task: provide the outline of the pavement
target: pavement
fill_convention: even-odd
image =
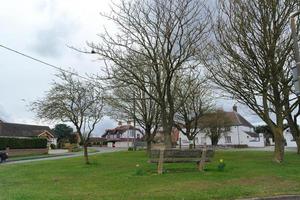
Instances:
[[[6,165],[23,163],[27,163],[39,161],[52,160],[58,160],[67,158],[78,157],[83,156],[83,152],[73,152],[69,153],[64,150],[51,150],[50,153],[51,155],[55,155],[55,156],[39,158],[35,158],[23,160],[18,160],[10,161],[9,159],[5,162],[0,164],[2,165]],[[95,152],[90,153],[87,155],[93,155],[107,153],[122,151],[127,151],[127,148],[116,148],[98,147],[90,147],[90,149],[93,149],[97,151]]]
[[[240,148],[229,148],[227,147],[223,148],[219,148],[219,146],[217,150],[234,151],[268,151],[273,152],[274,150],[274,146],[267,146],[265,147],[256,147]],[[297,148],[295,147],[285,147],[285,152],[297,152]]]
[[[283,195],[281,196],[268,197],[258,198],[242,199],[238,199],[241,200],[300,200],[300,196],[298,195]]]

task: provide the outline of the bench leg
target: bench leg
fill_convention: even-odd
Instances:
[[[203,171],[204,169],[205,164],[206,160],[206,154],[207,152],[206,145],[205,143],[204,149],[203,149],[200,162],[198,164],[198,169],[199,171]]]
[[[157,172],[159,174],[163,174],[163,161],[161,164],[160,162],[158,163]]]
[[[164,150],[160,150],[159,160],[158,163],[157,172],[158,174],[162,174],[163,172],[163,166],[164,154]]]

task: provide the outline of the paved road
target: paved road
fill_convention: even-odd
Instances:
[[[56,160],[68,158],[77,157],[83,156],[83,152],[79,152],[81,153],[70,153],[66,154],[58,155],[54,157],[36,158],[26,160],[10,161],[8,159],[8,161],[1,164],[2,165],[16,164],[21,163],[26,163],[39,161],[50,160]],[[91,147],[96,150],[97,150],[97,152],[89,153],[89,155],[92,155],[106,153],[122,151],[124,151],[128,149],[120,148],[107,148],[95,147]]]

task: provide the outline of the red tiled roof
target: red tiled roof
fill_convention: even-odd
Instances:
[[[111,135],[117,134],[121,134],[128,130],[136,130],[140,132],[141,132],[140,129],[133,127],[135,126],[129,125],[122,125],[115,128],[111,129],[106,129],[105,133],[101,136],[104,137],[108,134],[113,134]]]

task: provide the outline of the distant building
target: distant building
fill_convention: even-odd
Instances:
[[[116,127],[112,129],[106,129],[105,133],[101,136],[106,139],[108,148],[109,147],[133,147],[133,142],[142,139],[143,135],[140,129],[136,128],[129,123],[125,125],[122,125],[122,123],[118,123],[120,124]]]
[[[228,118],[230,122],[229,125],[229,131],[222,136],[217,144],[220,145],[232,146],[235,145],[247,145],[250,147],[264,147],[265,145],[263,134],[258,134],[254,132],[254,126],[249,122],[242,116],[237,112],[237,108],[234,104],[233,109],[233,111],[229,112],[224,112],[226,118]],[[194,141],[191,141],[197,145],[203,145],[205,142],[207,145],[211,145],[211,141],[209,137],[208,136],[207,137],[205,132],[202,131],[196,135]],[[184,145],[189,146],[190,142],[187,137],[181,132],[180,131],[179,140],[181,141],[181,145],[186,146]]]
[[[90,137],[88,142],[90,145],[97,146],[101,146],[105,140],[105,138],[101,137]]]
[[[30,125],[26,124],[9,123],[1,121],[0,122],[0,137],[6,137],[25,138],[30,138],[34,137],[45,138],[48,140],[48,145],[52,144],[56,145],[57,143],[57,139],[51,129],[47,126]]]
[[[283,135],[286,143],[286,147],[297,147],[296,141],[294,139],[292,134],[290,130],[290,128],[286,128],[288,129],[284,130]]]

